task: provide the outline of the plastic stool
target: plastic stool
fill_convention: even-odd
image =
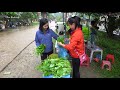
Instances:
[[[103,60],[101,66],[102,69],[104,69],[104,66],[107,65],[108,67],[108,69],[106,69],[111,71],[111,62],[109,61]]]
[[[107,62],[108,60],[112,60],[112,65],[114,62],[114,55],[110,54],[107,54],[106,58]]]
[[[95,63],[96,62],[99,62],[99,59],[98,58],[94,58]]]

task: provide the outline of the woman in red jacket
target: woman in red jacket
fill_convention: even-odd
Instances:
[[[69,51],[70,54],[72,58],[73,73],[73,76],[71,77],[76,78],[80,78],[80,74],[79,70],[80,66],[80,62],[78,54],[80,55],[84,54],[84,46],[85,48],[84,43],[84,37],[81,29],[78,25],[76,19],[73,17],[72,17],[68,19],[68,25],[69,25],[71,30],[72,30],[70,37],[70,43],[68,44],[63,44],[59,42],[57,43],[62,46]]]

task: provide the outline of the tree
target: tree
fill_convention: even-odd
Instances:
[[[107,13],[103,13],[103,18],[105,18],[105,22],[104,20],[106,30],[107,32],[107,34],[109,38],[113,38],[114,36],[113,31],[117,29],[117,27],[118,29],[120,24],[118,24],[119,22],[119,18],[116,17],[120,14],[118,13],[113,13],[109,12]]]
[[[35,13],[31,12],[22,12],[20,15],[20,19],[27,23],[30,23],[28,24],[32,23],[32,20],[36,18],[37,18],[37,13],[33,12]]]
[[[48,16],[49,19],[54,20],[55,18],[55,16],[54,15],[49,13]]]
[[[105,19],[104,24],[108,37],[113,38],[114,36],[113,31],[117,29],[119,29],[120,25],[120,18],[119,17],[120,13],[116,12],[117,13],[105,12],[107,13],[102,12],[104,13],[100,13],[86,12],[80,12],[80,14],[77,14],[81,16],[79,17],[84,17],[82,16],[87,15],[90,21],[92,20],[90,19],[93,19],[97,21],[98,21],[99,24],[99,19],[101,15],[104,19]]]
[[[37,12],[32,12],[33,14],[33,19],[37,20],[38,18]]]
[[[31,22],[35,19],[39,19],[36,17],[38,17],[37,12],[0,12],[0,15],[4,15],[9,17],[6,18],[5,16],[4,21],[6,21],[6,28],[8,24],[9,21],[10,23],[11,19],[14,20],[11,18],[15,17],[18,17],[19,21],[21,19],[25,25],[25,23],[29,23],[28,24],[33,23]],[[16,21],[16,18],[15,19]]]
[[[9,17],[4,17],[4,21],[7,22],[5,24],[5,28],[9,27],[8,26],[8,22],[10,22],[12,17],[19,17],[19,12],[0,12],[0,15],[4,15]]]

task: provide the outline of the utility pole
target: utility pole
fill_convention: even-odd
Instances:
[[[64,24],[64,11],[63,13],[63,26]]]
[[[65,34],[64,34],[66,38],[66,21],[67,15],[66,17],[67,14],[63,12],[63,22]]]

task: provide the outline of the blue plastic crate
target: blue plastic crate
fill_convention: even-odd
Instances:
[[[65,75],[67,76],[63,76],[62,78],[71,78],[70,75]]]
[[[42,78],[53,78],[53,75],[48,75],[50,76],[45,76]]]
[[[42,78],[53,78],[53,75],[48,75],[50,76],[45,76]],[[67,76],[63,76],[62,78],[71,78],[70,75],[65,75]]]

